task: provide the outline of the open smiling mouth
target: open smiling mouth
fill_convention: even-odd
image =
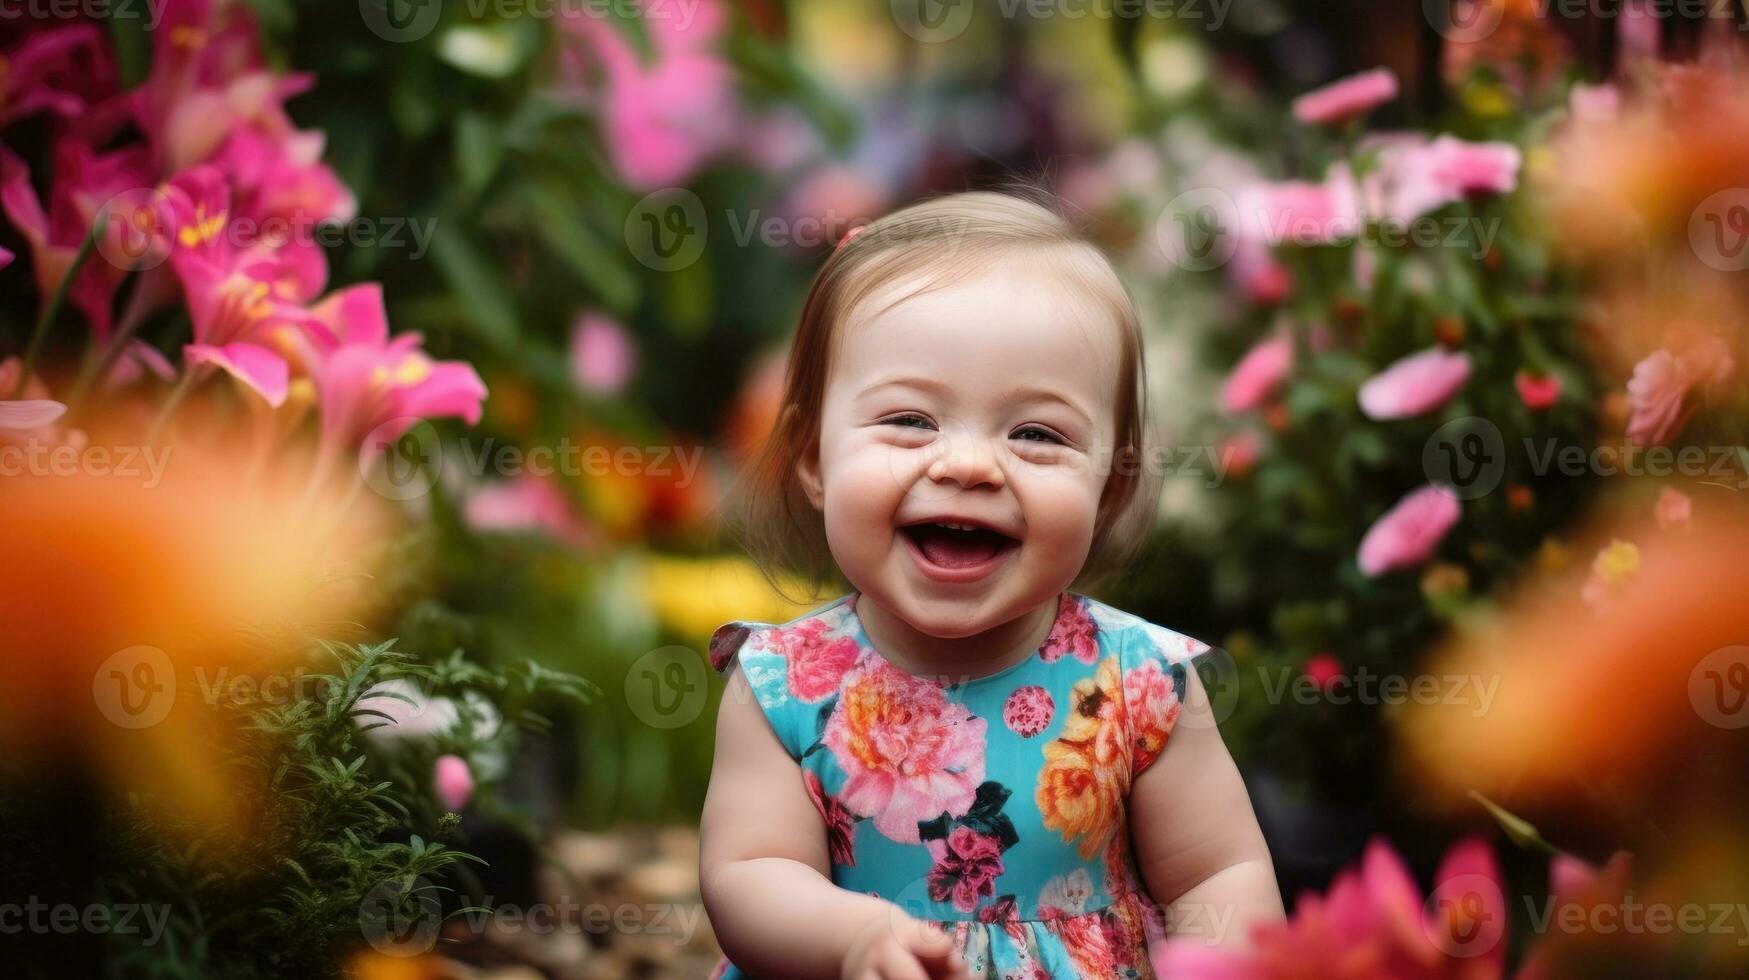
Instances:
[[[1018,540],[988,528],[927,522],[900,527],[899,531],[907,537],[926,561],[943,569],[972,569],[986,564],[1019,545]]]

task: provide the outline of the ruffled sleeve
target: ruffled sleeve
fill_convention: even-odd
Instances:
[[[786,659],[770,640],[775,627],[770,624],[744,621],[731,621],[717,628],[710,639],[708,651],[712,667],[726,678],[738,662],[762,712],[792,759],[800,759],[806,745],[799,723],[804,712],[788,692]],[[737,688],[725,688],[724,697],[735,697]],[[813,741],[810,731],[807,741]]]
[[[1126,733],[1131,752],[1131,780],[1148,768],[1164,749],[1179,719],[1188,684],[1188,671],[1194,669],[1193,658],[1208,651],[1208,644],[1156,624],[1140,620],[1127,632],[1120,655]]]

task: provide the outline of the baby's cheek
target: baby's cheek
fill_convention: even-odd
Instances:
[[[1038,475],[1020,490],[1028,529],[1028,537],[1036,543],[1049,543],[1052,547],[1068,549],[1076,553],[1089,545],[1094,534],[1099,492],[1082,476],[1066,472],[1052,475]]]

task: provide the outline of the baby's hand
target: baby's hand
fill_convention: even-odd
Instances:
[[[970,976],[947,933],[935,925],[912,918],[895,907],[891,915],[872,922],[859,934],[847,952],[841,972],[842,980],[969,980]]]

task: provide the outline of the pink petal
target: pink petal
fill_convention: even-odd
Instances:
[[[284,402],[289,384],[289,367],[284,358],[267,348],[243,341],[219,346],[192,344],[184,348],[185,357],[190,364],[201,363],[215,364],[261,395],[272,406],[277,408]]]
[[[1399,89],[1397,77],[1387,68],[1380,67],[1348,77],[1307,93],[1294,100],[1291,111],[1298,121],[1309,124],[1325,124],[1341,122],[1365,113],[1397,96]]]
[[[1419,564],[1426,559],[1458,519],[1461,513],[1458,501],[1448,490],[1437,485],[1429,485],[1412,492],[1376,521],[1363,537],[1357,558],[1360,569],[1367,577],[1374,577],[1387,571]]]
[[[453,754],[446,754],[437,759],[434,766],[434,782],[438,797],[449,811],[461,811],[471,797],[474,786],[471,770],[465,760]]]
[[[0,401],[0,430],[30,430],[51,424],[66,412],[66,406],[58,401],[34,399],[30,400]]]
[[[1443,405],[1463,386],[1470,373],[1470,363],[1467,354],[1454,353],[1435,347],[1399,360],[1363,384],[1359,392],[1359,406],[1367,416],[1376,420],[1401,418],[1420,414]]]
[[[1221,396],[1223,406],[1230,414],[1247,411],[1260,405],[1289,374],[1293,360],[1292,338],[1284,332],[1273,335],[1258,343],[1240,360],[1224,383]]]

